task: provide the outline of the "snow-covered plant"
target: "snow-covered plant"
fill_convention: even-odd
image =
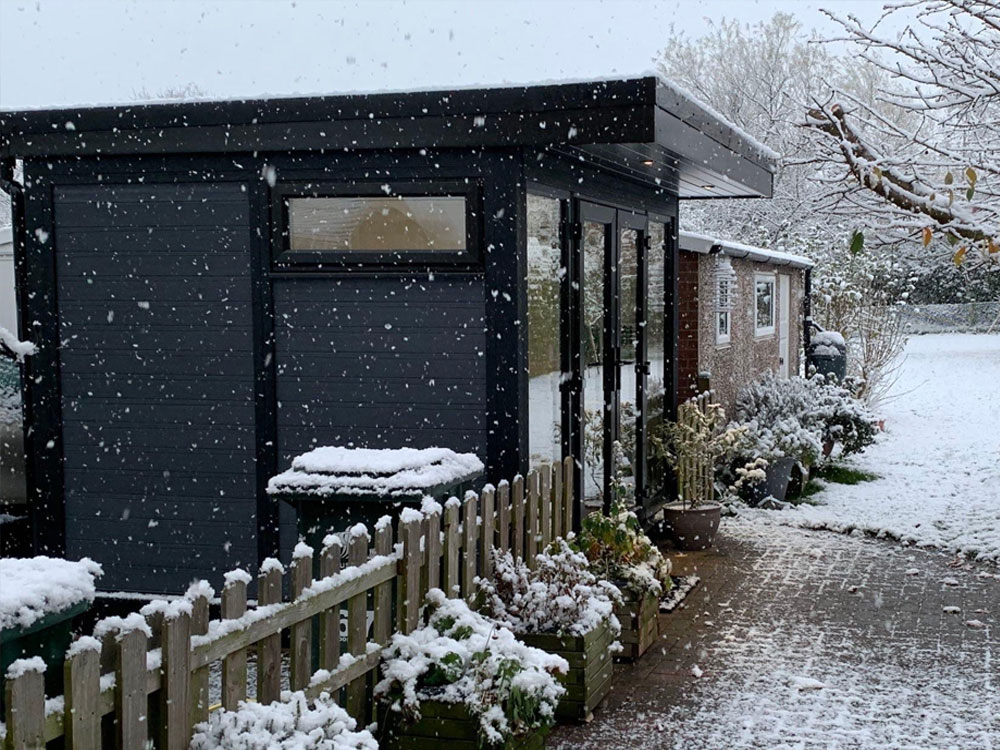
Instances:
[[[823,454],[823,434],[818,422],[811,418],[815,404],[815,395],[805,379],[800,377],[783,378],[769,372],[761,379],[744,387],[737,395],[735,421],[731,426],[745,429],[740,452],[752,458],[761,458],[770,461],[785,457],[791,457],[804,466],[814,466]]]
[[[485,593],[485,608],[497,620],[519,634],[554,633],[560,635],[581,636],[609,621],[615,636],[620,635],[620,625],[613,613],[614,604],[623,602],[620,590],[611,582],[598,579],[591,571],[586,555],[573,549],[561,538],[555,540],[546,551],[536,556],[533,569],[507,551],[494,550],[494,581],[480,581],[480,589]]]
[[[419,720],[422,702],[429,701],[464,704],[480,723],[480,742],[486,746],[503,745],[512,738],[552,724],[556,705],[564,690],[554,675],[567,673],[569,666],[563,658],[521,643],[510,630],[473,611],[461,599],[448,599],[440,589],[432,589],[427,593],[428,623],[407,635],[396,633],[383,655],[382,678],[374,691],[390,708],[413,720]]]
[[[725,426],[726,416],[722,406],[711,402],[699,405],[699,399],[691,399],[679,405],[677,422],[664,422],[661,435],[651,435],[650,443],[654,453],[662,455],[677,473],[681,499],[692,508],[714,500],[714,474],[718,465],[742,443],[747,428],[737,425]],[[707,462],[711,467],[703,482],[696,475],[689,478],[688,474],[698,474]]]
[[[768,466],[768,460],[759,457],[751,460],[740,466],[735,469],[736,479],[732,486],[732,490],[738,493],[741,491],[762,483],[766,480],[766,470]]]
[[[841,444],[841,456],[859,453],[875,442],[876,428],[876,419],[874,414],[857,395],[859,387],[849,378],[842,384],[834,378],[816,375],[806,381],[815,394],[816,402],[810,418],[820,421],[823,444]]]
[[[378,750],[378,744],[368,730],[357,730],[356,721],[331,699],[328,693],[322,693],[311,708],[304,692],[283,693],[280,700],[267,705],[241,701],[235,711],[223,710],[213,714],[208,722],[197,725],[190,746],[191,750]]]
[[[671,587],[671,564],[643,531],[637,515],[619,500],[612,507],[610,516],[598,511],[588,514],[583,520],[580,533],[570,540],[570,545],[584,553],[589,561],[591,571],[600,579],[611,581],[631,597],[637,599],[649,594],[659,597]]]
[[[853,394],[851,381],[844,384],[823,376],[782,378],[769,373],[760,380],[743,388],[737,396],[736,423],[746,429],[741,452],[750,457],[771,460],[789,456],[805,467],[816,465],[823,459],[825,443],[841,443],[844,453],[858,453],[875,440],[875,418],[868,408]]]

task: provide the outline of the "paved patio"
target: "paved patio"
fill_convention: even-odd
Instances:
[[[671,556],[679,572],[697,574],[703,580],[678,611],[661,617],[662,642],[636,664],[618,668],[615,688],[590,725],[557,728],[549,744],[554,748],[705,748],[864,748],[925,750],[929,748],[1000,748],[1000,656],[996,630],[1000,619],[1000,568],[990,564],[973,564],[938,553],[855,536],[771,526],[727,518],[714,550]]]

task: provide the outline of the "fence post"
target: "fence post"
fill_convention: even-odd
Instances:
[[[319,665],[321,669],[332,670],[336,668],[339,661],[341,640],[341,605],[337,604],[321,613],[319,617]],[[320,559],[320,577],[324,579],[336,574],[341,570],[341,559],[342,549],[340,537],[334,534],[330,534],[324,538]]]
[[[222,704],[226,710],[236,710],[239,702],[246,700],[247,666],[246,651],[241,649],[227,655],[222,661]],[[241,570],[235,570],[227,574],[221,598],[221,614],[223,619],[238,619],[246,613],[247,607],[246,595],[248,574]]]
[[[539,489],[540,511],[540,549],[544,550],[553,539],[552,530],[552,506],[551,483],[551,466],[546,463],[539,466]]]
[[[483,488],[481,496],[481,517],[482,521],[481,534],[481,556],[479,571],[484,578],[491,578],[493,561],[492,550],[494,545],[495,525],[495,489],[490,484]]]
[[[356,657],[364,656],[367,642],[367,592],[364,591],[348,599],[348,652]],[[368,558],[369,533],[362,523],[351,528],[348,544],[348,565],[355,568],[365,563]],[[362,675],[348,684],[346,690],[346,707],[349,714],[358,720],[359,724],[364,723],[366,676]]]
[[[513,506],[512,511],[514,532],[513,547],[513,554],[515,558],[525,559],[525,523],[526,525],[524,502],[524,479],[520,474],[514,477],[512,489]]]
[[[118,635],[117,641],[115,673],[116,677],[115,704],[117,724],[116,736],[119,750],[144,750],[148,739],[148,724],[147,719],[148,701],[146,689],[147,679],[147,635],[141,630],[135,629]]]
[[[66,747],[76,750],[99,750],[101,746],[101,717],[98,713],[98,705],[100,689],[100,644],[91,638],[94,648],[84,647],[82,638],[66,659],[64,667],[65,717]]]
[[[425,543],[427,579],[427,588],[441,588],[441,557],[442,553],[441,534],[441,512],[439,506],[426,513],[426,532]]]
[[[498,485],[497,501],[498,507],[498,540],[496,545],[500,550],[505,552],[510,549],[510,531],[511,519],[510,496],[510,488],[509,484],[506,480],[502,480]]]
[[[190,698],[191,617],[185,610],[173,616],[168,615],[164,617],[161,635],[162,673],[160,719],[162,723],[162,750],[187,750],[191,741]]]
[[[373,596],[374,615],[373,632],[374,641],[382,645],[387,644],[391,636],[392,625],[391,616],[392,594],[392,581],[387,581],[376,586]],[[376,556],[389,556],[393,554],[393,539],[391,517],[384,516],[375,524],[375,539],[374,548]]]
[[[573,518],[574,514],[574,481],[575,461],[572,456],[568,456],[563,459],[563,474],[562,489],[563,493],[562,502],[562,511],[564,515],[563,526],[563,535],[567,535],[574,530]]]
[[[411,518],[401,522],[403,547],[403,571],[402,590],[403,615],[401,632],[408,634],[419,626],[421,561],[420,542],[422,520]]]
[[[467,492],[463,502],[463,559],[462,596],[466,601],[471,603],[476,593],[474,583],[477,567],[477,540],[478,536],[477,515],[478,496],[473,492]]]
[[[561,462],[556,461],[551,464],[550,469],[552,484],[552,505],[553,509],[552,522],[552,529],[553,539],[567,536],[563,526],[564,515],[563,510],[562,481],[562,467]]]
[[[460,538],[459,534],[460,504],[457,498],[451,498],[445,504],[445,555],[444,590],[447,597],[452,598],[458,598],[460,589],[459,560]]]
[[[193,725],[209,720],[209,707],[210,667],[206,665],[192,673],[190,694],[191,704],[191,719]],[[209,615],[209,603],[208,598],[204,592],[198,594],[192,601],[191,629],[192,635],[204,635],[208,633]]]
[[[310,681],[312,669],[312,623],[310,617],[291,626],[290,631],[290,686],[292,691],[303,690]],[[301,542],[294,551],[291,569],[291,587],[293,600],[297,600],[301,593],[312,583],[313,549]]]
[[[533,565],[538,549],[539,484],[539,473],[533,469],[527,476],[527,511],[525,543],[525,561],[529,566]]]
[[[281,685],[281,636],[279,631],[259,641],[257,648],[257,681],[256,698],[259,704],[267,705],[280,699]],[[273,558],[268,558],[261,564],[261,571],[258,576],[258,608],[282,603],[282,576],[284,571],[279,561]]]
[[[5,694],[6,710],[6,728],[7,734],[5,747],[9,750],[45,750],[44,735],[44,723],[45,719],[44,706],[45,702],[43,670],[27,667],[19,676],[6,680]]]

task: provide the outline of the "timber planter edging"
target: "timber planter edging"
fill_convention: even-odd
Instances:
[[[443,743],[451,750],[542,750],[551,727],[540,727],[520,736],[510,737],[502,744],[491,744],[482,736],[480,719],[471,712],[465,703],[455,703],[432,700],[425,700],[420,703],[420,719],[412,720],[383,704],[381,713],[385,717],[378,730],[379,747],[385,750],[440,750]]]
[[[559,676],[560,683],[566,688],[566,693],[560,700],[556,709],[556,719],[560,721],[589,721],[594,710],[610,692],[613,675],[613,658],[612,647],[616,639],[609,620],[604,620],[602,624],[582,636],[562,636],[550,633],[518,634],[518,638],[526,644],[563,657],[569,664],[568,674]]]
[[[655,643],[659,635],[659,621],[658,617],[659,601],[655,594],[647,592],[641,599],[626,599],[620,604],[615,603],[614,612],[621,625],[621,634],[619,638],[623,648],[621,652],[615,655],[614,660],[628,662],[637,660]]]

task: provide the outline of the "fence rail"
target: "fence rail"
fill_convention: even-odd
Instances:
[[[573,458],[567,458],[475,493],[401,514],[394,539],[392,523],[377,523],[373,537],[361,524],[352,528],[343,543],[337,535],[328,536],[319,558],[320,579],[313,580],[313,550],[300,544],[287,573],[277,561],[265,561],[257,577],[258,604],[248,609],[247,586],[252,577],[240,570],[228,574],[222,593],[221,619],[209,620],[209,586],[195,586],[183,601],[153,603],[127,618],[109,618],[96,624],[93,639],[82,639],[67,651],[64,696],[46,701],[41,672],[29,670],[6,681],[6,749],[33,750],[63,736],[67,750],[91,750],[112,745],[122,750],[143,750],[151,740],[154,747],[175,750],[188,747],[194,726],[209,717],[209,668],[221,660],[223,708],[233,709],[247,697],[248,650],[256,648],[257,672],[255,700],[269,703],[279,699],[281,687],[281,633],[289,630],[290,687],[314,698],[323,692],[344,694],[343,707],[363,724],[374,711],[368,675],[377,669],[382,649],[394,632],[408,633],[418,627],[420,607],[429,588],[442,588],[450,598],[476,599],[475,578],[492,576],[490,549],[510,550],[531,565],[539,551],[572,528]],[[317,627],[319,671],[312,672],[313,627]],[[347,653],[341,654],[340,622],[346,611]],[[282,578],[287,575],[291,600],[282,602]],[[374,612],[370,640],[367,623],[369,608]],[[340,569],[345,551],[348,565]]]

